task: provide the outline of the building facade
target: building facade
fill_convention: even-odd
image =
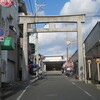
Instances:
[[[92,30],[88,36],[85,40],[84,42],[85,44],[86,60],[86,65],[87,79],[93,81],[91,82],[96,83],[100,82],[100,22],[97,22],[97,23]]]
[[[3,50],[1,51],[2,65],[1,70],[2,74],[1,77],[2,75],[1,81],[4,82],[11,82],[19,80],[20,75],[20,71],[22,66],[21,61],[22,63],[22,44],[23,32],[22,30],[23,26],[18,25],[18,15],[21,14],[27,14],[27,12],[25,4],[23,0],[14,0],[14,4],[9,8],[7,8],[2,6],[2,27],[4,30],[4,38],[9,37],[13,38],[14,42],[15,49],[13,50]]]
[[[84,68],[86,65],[85,73],[86,71],[86,78],[87,80],[92,82],[93,83],[100,83],[100,22],[97,22],[97,23],[92,30],[85,40],[84,42],[85,46],[85,54],[84,58],[85,56],[84,63]],[[78,55],[77,50],[70,59],[70,61],[74,62],[75,70],[77,73],[78,71],[78,62],[77,64],[78,60]],[[83,49],[84,51],[84,48]]]
[[[4,30],[4,35],[5,33],[4,37],[7,38],[5,37],[10,37],[14,39],[15,49],[13,50],[2,50],[1,54],[2,62],[2,68],[1,66],[2,71],[1,69],[2,75],[2,80],[0,81],[5,82],[9,82],[17,80],[17,69],[16,71],[17,67],[17,39],[19,36],[18,21],[18,0],[14,0],[14,4],[9,8],[7,8],[2,6],[1,11],[2,9],[2,15],[1,13],[2,17],[2,27]]]

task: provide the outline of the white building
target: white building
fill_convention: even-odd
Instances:
[[[44,69],[45,71],[49,71],[58,70],[58,71],[62,69],[61,68],[66,61],[66,59],[64,55],[45,55],[44,58],[43,62],[44,64]]]

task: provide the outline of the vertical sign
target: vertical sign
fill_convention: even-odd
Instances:
[[[0,98],[1,96],[1,66],[2,68],[1,63],[1,41],[0,44]],[[2,6],[0,4],[0,28],[2,25],[2,14],[1,16],[2,12]]]

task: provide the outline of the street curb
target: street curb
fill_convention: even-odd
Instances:
[[[16,100],[20,100],[23,95],[32,83],[36,81],[37,79],[38,81],[38,77],[34,78],[32,81],[31,79],[29,84],[22,92],[18,97]]]
[[[36,79],[30,80],[30,84],[36,81],[37,79],[38,81],[38,77],[34,78]]]

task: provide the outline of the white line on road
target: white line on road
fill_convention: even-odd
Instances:
[[[38,78],[39,77],[36,78],[29,83],[31,83],[35,82]]]
[[[25,89],[24,91],[23,89],[23,92],[21,94],[16,100],[20,100],[20,99],[24,93],[25,93],[27,89],[30,85],[28,85]]]
[[[86,94],[92,97],[92,95],[86,91],[84,91]]]
[[[94,100],[96,100],[91,94],[83,89],[73,82],[72,83],[72,84],[79,88],[81,90],[86,94],[92,98]]]
[[[31,83],[35,82],[38,78],[35,78],[35,79],[31,81],[29,85],[24,89],[20,95],[16,100],[20,100],[23,95],[29,87]]]

